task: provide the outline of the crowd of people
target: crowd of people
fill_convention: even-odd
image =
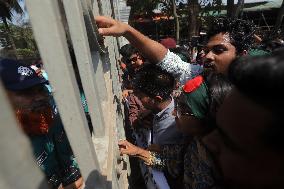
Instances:
[[[260,47],[253,23],[238,19],[216,18],[208,30],[208,40],[201,53],[197,62],[192,62],[173,47],[173,42],[165,40],[160,43],[152,40],[130,26],[110,18],[100,16],[95,18],[99,28],[99,33],[104,36],[124,36],[130,43],[122,48],[121,52],[124,72],[123,81],[123,95],[127,112],[126,129],[130,134],[126,140],[122,140],[118,143],[121,154],[128,154],[135,169],[130,186],[134,188],[158,188],[162,189],[173,188],[207,189],[212,188],[282,188],[283,173],[282,166],[284,152],[282,138],[284,129],[281,117],[283,113],[283,103],[284,69],[283,50],[279,49],[256,48],[256,43]]]
[[[95,18],[101,36],[124,36],[130,43],[121,48],[122,90],[126,118],[125,122],[126,140],[120,140],[118,146],[121,154],[129,155],[132,171],[129,181],[130,188],[167,189],[183,188],[190,189],[211,189],[224,188],[253,189],[282,188],[284,176],[284,151],[283,147],[284,124],[281,118],[283,114],[284,62],[284,51],[279,46],[263,44],[255,34],[255,26],[250,22],[238,19],[216,18],[208,30],[208,41],[193,59],[184,48],[178,47],[173,39],[165,39],[159,43],[145,36],[130,26],[107,17],[99,16]],[[19,124],[30,140],[38,166],[43,170],[49,183],[52,188],[79,188],[83,186],[83,180],[77,163],[72,151],[52,95],[52,89],[48,82],[48,76],[42,68],[42,62],[38,61],[30,67],[16,60],[2,59],[0,63],[0,75]],[[89,128],[92,133],[92,123],[88,115],[89,111],[80,80],[78,81],[82,104],[89,122]],[[76,73],[77,68],[75,59],[73,66]],[[255,43],[263,48],[256,49]]]

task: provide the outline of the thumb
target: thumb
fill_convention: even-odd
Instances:
[[[120,153],[123,154],[127,154],[128,156],[129,153],[127,149],[119,149]]]
[[[115,33],[112,31],[112,28],[99,28],[98,31],[100,35],[107,36],[111,36]]]

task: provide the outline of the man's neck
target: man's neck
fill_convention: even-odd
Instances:
[[[170,97],[169,99],[158,104],[157,105],[156,110],[155,108],[155,113],[158,113],[165,109],[171,102],[172,100]]]

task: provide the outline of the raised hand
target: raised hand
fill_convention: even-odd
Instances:
[[[98,30],[101,35],[106,36],[113,36],[118,37],[123,35],[126,33],[127,29],[129,26],[126,24],[119,21],[113,19],[109,17],[102,16],[98,16],[94,18],[99,28]]]
[[[168,51],[163,45],[145,36],[135,29],[127,24],[113,19],[108,17],[100,16],[98,16],[94,18],[99,28],[98,30],[101,35],[106,36],[111,36],[118,37],[122,36],[126,38],[130,43],[132,45],[136,48],[137,48],[140,53],[151,62],[154,63],[158,63],[163,60],[165,56]]]

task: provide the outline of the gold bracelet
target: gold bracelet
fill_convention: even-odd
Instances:
[[[149,158],[148,158],[146,162],[145,160],[145,164],[149,166],[153,165],[154,161],[154,156],[152,152],[151,151],[147,151],[149,152]]]

